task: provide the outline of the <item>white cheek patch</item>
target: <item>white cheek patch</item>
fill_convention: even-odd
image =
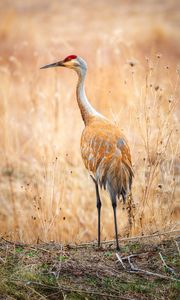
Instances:
[[[68,66],[66,67],[70,66],[68,67],[72,66],[72,61],[67,61],[66,63],[65,61],[65,66]]]
[[[70,67],[78,66],[78,64],[77,64],[75,59],[72,59],[72,60],[65,62],[65,66]]]

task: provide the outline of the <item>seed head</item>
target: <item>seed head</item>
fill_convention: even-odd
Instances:
[[[130,59],[132,60],[128,60],[127,62],[131,67],[135,67],[138,63],[135,59]]]
[[[157,54],[156,56],[159,60],[161,58],[162,54],[158,53]]]
[[[154,89],[156,90],[154,91],[158,91],[160,87],[157,85],[156,85]]]

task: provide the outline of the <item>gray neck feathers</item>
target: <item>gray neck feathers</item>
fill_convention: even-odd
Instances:
[[[78,103],[81,113],[83,120],[85,124],[86,125],[88,121],[89,117],[96,116],[103,118],[104,118],[101,114],[96,111],[89,102],[86,96],[84,85],[85,78],[86,74],[86,68],[82,68],[77,70],[78,78],[78,82],[76,90],[77,99]]]

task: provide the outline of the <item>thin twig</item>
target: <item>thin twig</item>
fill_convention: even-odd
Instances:
[[[128,256],[122,257],[122,260],[128,260],[130,258],[140,256],[145,254],[146,253],[142,253],[138,254],[132,254]]]
[[[0,257],[0,261],[2,261],[5,265],[5,260],[4,259]]]
[[[120,242],[127,241],[132,241],[141,239],[145,239],[152,238],[165,235],[180,235],[180,230],[172,230],[174,231],[160,232],[150,235],[139,236],[124,238],[119,239]],[[94,246],[98,243],[93,241],[91,242],[79,244],[70,244],[64,246],[66,247],[75,248],[79,248],[87,246]],[[106,241],[102,241],[101,244],[108,244],[115,243],[115,240],[110,240]]]
[[[8,240],[3,237],[1,237],[1,240],[5,241],[5,242],[15,246],[20,246],[18,247],[22,246],[20,247],[27,247],[31,245],[29,245],[24,243],[16,242]]]
[[[106,293],[102,293],[95,291],[86,290],[82,289],[76,289],[68,287],[65,287],[60,285],[56,286],[43,284],[35,281],[17,280],[11,280],[9,281],[15,283],[17,282],[24,283],[28,285],[32,284],[43,287],[48,289],[57,290],[61,291],[59,290],[70,292],[84,293],[88,294],[92,294],[100,296],[109,297],[118,299],[129,300],[135,300],[135,298],[131,298],[120,295],[121,294],[115,295],[110,295]]]
[[[128,260],[129,264],[131,268],[131,270],[132,270],[136,271],[137,269],[137,267],[136,269],[131,261],[131,259],[129,255]]]
[[[165,260],[162,255],[160,251],[159,254],[161,261],[162,259],[163,265],[167,271],[173,274],[174,275],[176,275],[175,270],[174,272],[173,268],[169,267],[166,263]]]
[[[175,240],[174,239],[178,252],[180,257],[180,250],[178,242]]]
[[[129,270],[126,269],[127,272],[132,273],[137,273],[137,274],[139,273],[148,275],[153,276],[164,279],[169,280],[176,281],[180,282],[180,280],[176,278],[171,277],[157,273],[156,273],[149,271],[145,270],[135,267],[134,266],[132,262],[131,263],[131,258],[135,255],[132,255],[128,256],[124,258],[121,259],[127,259],[129,263],[131,269]]]
[[[32,291],[30,292],[32,292],[40,297],[41,298],[37,298],[39,299],[46,300],[47,298],[47,297],[43,295],[38,292],[33,288],[28,285],[26,285],[26,288],[30,290]]]
[[[144,274],[143,273],[147,275],[153,276],[164,279],[169,280],[176,281],[180,282],[180,280],[176,278],[171,277],[157,273],[152,272],[145,270],[137,268],[134,268],[134,269],[127,272],[134,273],[140,273]]]
[[[43,251],[47,253],[51,253],[51,251],[43,248],[42,247],[38,247],[34,246],[33,248],[31,245],[29,249],[36,251],[37,249],[41,251]]]
[[[121,264],[124,269],[126,269],[126,267],[122,260],[122,259],[118,253],[116,253],[116,256],[118,260]]]

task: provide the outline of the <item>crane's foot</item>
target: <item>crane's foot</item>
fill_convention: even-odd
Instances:
[[[117,252],[118,251],[120,251],[120,248],[118,244],[116,247]]]
[[[101,246],[99,247],[97,247],[96,250],[98,252],[103,251],[103,247]]]

